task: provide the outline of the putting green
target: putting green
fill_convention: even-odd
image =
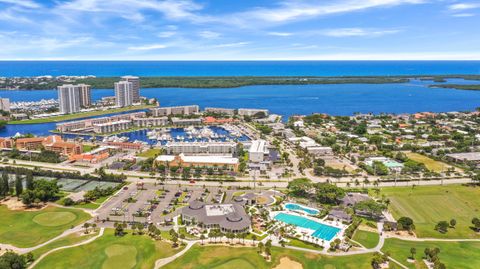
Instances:
[[[255,269],[256,267],[245,259],[237,258],[228,261],[220,265],[213,267],[215,269],[229,269],[233,268],[244,269]]]
[[[107,247],[104,251],[108,258],[108,259],[103,262],[102,269],[126,268],[124,269],[133,268],[137,263],[136,258],[137,254],[137,250],[134,246],[128,245],[116,244]]]
[[[334,265],[330,264],[326,264],[324,267],[324,269],[336,269],[336,267]]]
[[[33,219],[34,222],[43,226],[52,227],[64,225],[69,223],[75,220],[77,217],[74,213],[70,212],[47,212],[36,215]]]

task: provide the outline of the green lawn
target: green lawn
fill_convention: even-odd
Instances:
[[[85,241],[97,235],[98,233],[98,228],[96,233],[92,232],[88,234],[78,233],[74,233],[61,238],[54,241],[47,245],[37,249],[31,252],[33,255],[35,259],[42,255],[43,254],[51,250],[62,246],[66,246],[74,244]]]
[[[444,172],[451,166],[440,161],[437,161],[426,156],[421,154],[411,152],[407,152],[406,154],[408,158],[421,163],[425,164],[426,168],[434,172],[441,173],[439,172]]]
[[[304,248],[309,249],[318,250],[322,250],[322,248],[315,245],[311,243],[303,241],[299,239],[295,238],[288,238],[289,242],[288,241],[287,245]],[[318,242],[321,243],[321,241]]]
[[[163,241],[155,241],[145,235],[144,236],[128,234],[122,237],[115,237],[113,233],[113,229],[107,229],[102,237],[88,244],[72,248],[57,251],[49,255],[39,262],[35,269],[48,268],[54,268],[58,269],[65,268],[71,269],[78,268],[80,269],[87,268],[118,269],[123,268],[153,268],[156,260],[162,258],[174,255],[181,248],[175,249],[172,248],[170,243]]]
[[[144,151],[136,155],[139,157],[152,158],[153,158],[159,155],[163,152],[162,149],[157,148],[153,148]]]
[[[445,264],[447,268],[475,269],[480,268],[480,242],[421,242],[405,241],[398,239],[387,239],[383,248],[382,251],[388,251],[393,258],[410,268],[426,268],[421,260],[424,255],[424,249],[428,247],[433,248],[438,247],[440,250],[439,259]],[[415,254],[416,263],[414,264],[407,262],[407,258],[411,256],[410,251],[412,247],[416,248],[416,256]]]
[[[77,113],[73,114],[63,115],[46,118],[36,119],[25,120],[11,121],[7,124],[32,124],[52,122],[56,122],[77,119],[87,117],[102,115],[107,114],[123,112],[127,111],[144,109],[148,108],[155,107],[154,105],[140,105],[138,106],[134,106],[104,110],[100,111],[93,111]]]
[[[412,218],[416,227],[416,233],[418,237],[451,238],[480,238],[479,234],[470,229],[472,217],[480,217],[480,198],[480,188],[457,185],[449,185],[447,186],[428,186],[385,188],[381,188],[381,193],[387,196],[391,202],[389,208],[396,219],[402,216],[406,216]],[[456,228],[450,228],[446,234],[442,234],[434,230],[436,223],[443,220],[449,222],[453,217],[457,222]]]
[[[170,263],[163,267],[165,269],[209,269],[230,268],[241,269],[246,268],[263,269],[272,268],[278,265],[280,258],[287,256],[291,259],[303,264],[303,269],[371,269],[371,254],[340,257],[329,257],[318,255],[276,247],[272,247],[272,262],[266,262],[263,257],[257,253],[257,248],[245,247],[204,246],[195,245],[185,254],[180,258]]]
[[[51,206],[39,211],[14,211],[10,210],[5,206],[0,206],[0,242],[10,244],[19,247],[31,247],[47,241],[59,235],[66,230],[90,219],[90,215],[80,210],[54,207]]]
[[[373,248],[378,245],[379,239],[379,234],[374,232],[366,231],[357,229],[354,235],[353,240],[359,243],[365,247],[371,249],[369,248]]]

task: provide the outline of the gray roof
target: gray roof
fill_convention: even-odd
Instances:
[[[209,205],[197,200],[193,200],[195,201],[190,202],[189,206],[182,208],[182,215],[186,216],[185,215],[195,219],[198,223],[202,223],[206,225],[218,225],[222,228],[230,230],[241,230],[249,228],[251,224],[251,221],[245,210],[242,205],[238,204],[231,204],[234,210],[228,214],[220,215],[208,216],[206,210],[207,210],[206,206],[224,205],[226,204],[209,204]]]
[[[352,218],[351,216],[344,211],[340,209],[332,209],[329,213],[328,215],[331,217],[341,219],[350,221]]]
[[[360,202],[365,201],[370,199],[370,198],[367,194],[357,193],[347,193],[344,198],[340,199],[342,203],[342,205],[347,206],[352,206]]]

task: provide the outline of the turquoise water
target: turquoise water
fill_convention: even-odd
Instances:
[[[311,209],[306,207],[304,207],[300,205],[292,203],[287,203],[286,205],[285,203],[285,208],[289,209],[290,210],[303,211],[307,213],[307,214],[314,215],[318,214],[319,211],[315,209]]]
[[[340,230],[339,228],[323,224],[300,216],[292,215],[285,213],[278,213],[274,218],[285,223],[297,226],[298,227],[314,230],[315,231],[312,236],[325,240],[329,241],[333,239]]]

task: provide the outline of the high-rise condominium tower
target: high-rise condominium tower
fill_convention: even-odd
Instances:
[[[126,81],[115,82],[115,98],[116,104],[118,107],[122,107],[129,106],[133,104],[133,91],[134,93],[133,87],[133,83]]]
[[[132,83],[133,89],[133,102],[135,103],[140,102],[140,81],[139,77],[133,76],[123,76],[122,79],[123,81],[127,81]]]

